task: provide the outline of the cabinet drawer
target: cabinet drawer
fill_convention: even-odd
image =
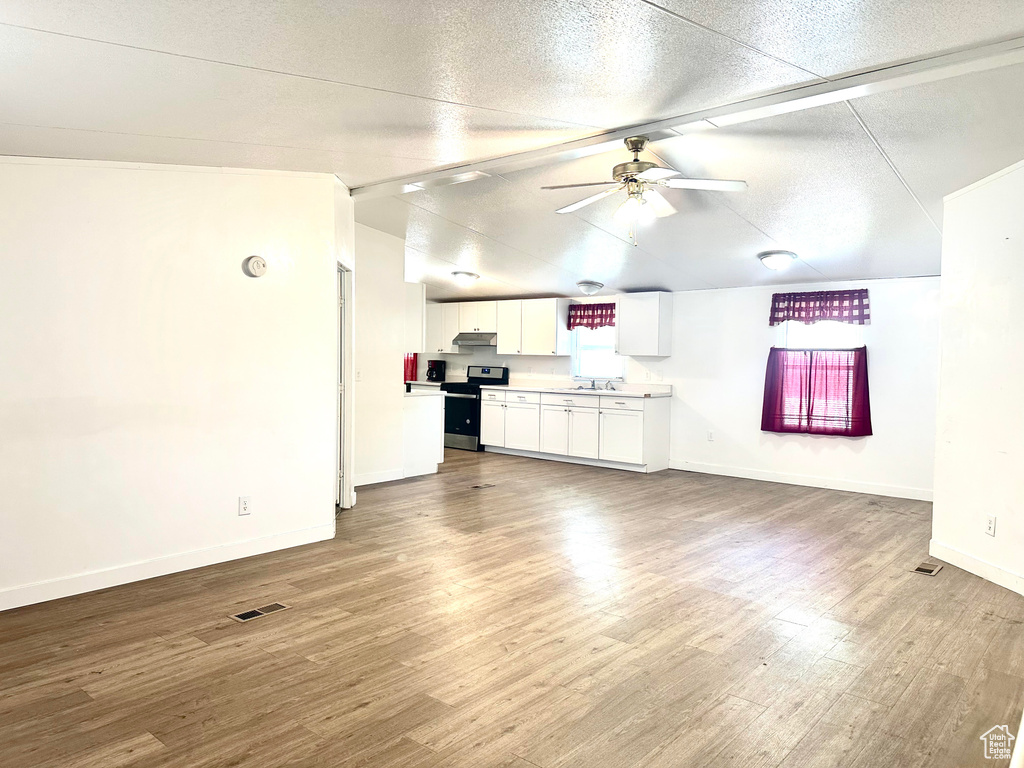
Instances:
[[[540,393],[536,392],[523,392],[510,390],[505,393],[505,401],[511,403],[515,402],[520,403],[540,404]]]
[[[551,405],[567,407],[585,407],[598,408],[600,403],[600,396],[592,395],[580,395],[556,393],[542,393],[540,402],[544,405]]]
[[[622,397],[606,396],[602,395],[600,398],[600,407],[603,409],[609,409],[639,411],[644,411],[644,406],[645,398],[635,397]]]
[[[483,401],[500,402],[504,402],[506,399],[506,393],[503,391],[498,391],[483,389],[481,391],[481,397]]]

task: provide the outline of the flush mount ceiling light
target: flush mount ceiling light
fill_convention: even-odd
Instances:
[[[603,283],[594,281],[584,280],[578,282],[577,285],[581,292],[585,295],[589,296],[595,294],[604,287]]]
[[[790,251],[782,250],[771,250],[758,253],[757,257],[766,268],[776,271],[785,269],[793,263],[798,258],[796,254]]]
[[[480,277],[478,274],[466,271],[452,271],[452,276],[459,285],[469,285],[471,284]]]
[[[609,188],[555,211],[560,214],[570,213],[623,190],[627,191],[627,198],[619,207],[615,215],[616,221],[629,226],[631,241],[637,246],[636,225],[650,222],[657,218],[674,214],[677,210],[656,190],[658,186],[675,189],[734,192],[746,190],[747,182],[736,180],[692,179],[682,178],[679,171],[638,159],[648,142],[647,136],[636,136],[624,139],[627,149],[633,153],[633,160],[615,165],[612,170],[613,181],[547,186],[541,189],[559,189],[602,186]]]

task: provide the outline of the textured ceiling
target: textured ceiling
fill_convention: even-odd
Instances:
[[[323,2],[239,0],[88,0],[6,0],[0,7],[0,153],[7,154],[333,172],[352,186],[552,145],[618,127],[691,112],[842,75],[1024,35],[1024,4],[1016,0],[640,0],[523,0],[513,3],[473,0]],[[1024,107],[1021,68],[1009,67],[915,88],[660,142],[652,150],[691,175],[747,178],[746,194],[668,192],[680,213],[641,232],[641,246],[634,249],[611,221],[612,199],[565,217],[551,211],[581,195],[539,191],[541,184],[603,179],[622,151],[411,195],[358,202],[358,220],[408,239],[409,277],[424,276],[433,296],[570,293],[579,278],[596,278],[614,288],[750,285],[777,279],[752,259],[758,249],[789,246],[803,256],[784,281],[936,273],[942,195],[1024,157],[1019,128]],[[453,263],[480,272],[485,278],[464,291],[449,280]]]

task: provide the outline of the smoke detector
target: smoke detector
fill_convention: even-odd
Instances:
[[[596,294],[599,291],[604,287],[603,283],[594,281],[584,280],[577,283],[578,287],[583,294],[588,296]]]

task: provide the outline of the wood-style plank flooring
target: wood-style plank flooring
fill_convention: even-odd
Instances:
[[[930,504],[673,471],[643,475],[513,457],[450,451],[439,475],[360,489],[357,508],[341,513],[336,540],[0,614],[0,767],[91,768],[110,766],[269,766],[582,768],[972,766],[1006,765],[983,757],[980,735],[995,724],[1017,729],[1024,700],[1024,598],[947,565],[934,579],[908,570],[927,558]],[[278,600],[294,607],[244,625],[225,615]]]

